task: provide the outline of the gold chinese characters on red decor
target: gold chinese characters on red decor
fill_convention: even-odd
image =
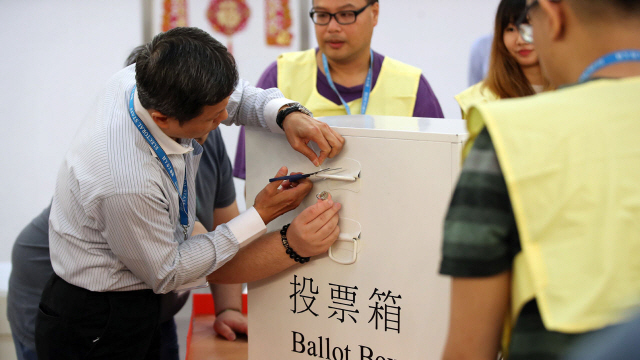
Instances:
[[[231,36],[245,27],[250,16],[250,10],[245,1],[246,0],[213,0],[210,5],[207,13],[207,17],[215,31]]]
[[[288,29],[291,27],[291,17],[288,0],[266,0],[266,41],[268,45],[279,46],[290,46],[292,38],[292,35]]]
[[[165,32],[169,30],[177,27],[181,27],[188,26],[187,11],[187,0],[164,0],[164,11],[163,18],[162,31]]]

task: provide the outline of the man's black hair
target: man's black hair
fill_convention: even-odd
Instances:
[[[609,3],[624,12],[629,12],[634,13],[637,15],[640,11],[640,0],[599,0],[599,2],[604,3]]]
[[[136,56],[136,80],[140,102],[147,109],[154,109],[169,117],[174,117],[182,124],[201,114],[204,106],[218,104],[231,94],[238,82],[239,76],[234,58],[223,45],[200,28],[180,27],[157,35]]]
[[[577,11],[584,15],[588,16],[592,20],[600,20],[631,19],[637,18],[640,16],[640,0],[572,0],[573,5],[575,6]]]
[[[131,51],[131,52],[128,56],[125,62],[125,67],[129,66],[135,63],[138,56],[141,52],[145,50],[146,46],[147,45],[139,45]]]
[[[380,1],[378,0],[367,0],[367,4],[369,5],[375,3]],[[314,1],[314,0],[311,0],[312,5],[313,7]]]

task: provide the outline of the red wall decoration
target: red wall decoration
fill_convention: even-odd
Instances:
[[[165,32],[176,27],[181,27],[188,26],[187,9],[187,0],[164,0],[164,9],[163,18],[162,31]]]
[[[265,0],[266,26],[266,44],[274,46],[290,46],[292,38],[293,37],[289,29],[292,23],[288,0]]]
[[[212,0],[207,12],[207,17],[212,26],[215,31],[222,33],[228,36],[228,50],[232,53],[232,45],[231,36],[245,28],[250,16],[250,10],[245,0]]]

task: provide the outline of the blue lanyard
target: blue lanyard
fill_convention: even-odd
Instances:
[[[633,50],[625,50],[613,52],[606,55],[600,58],[590,65],[582,74],[579,79],[579,83],[583,83],[587,81],[592,77],[594,73],[604,68],[615,64],[629,62],[640,62],[640,50]]]
[[[365,114],[368,104],[370,96],[372,83],[373,73],[373,52],[370,48],[370,64],[369,69],[365,83],[363,89],[361,112],[361,114]],[[336,93],[345,108],[348,115],[352,115],[351,114],[350,106],[347,104],[338,91],[333,81],[331,76],[327,59],[324,53],[322,55],[322,59],[326,77],[332,90]]]
[[[157,142],[144,123],[135,112],[134,105],[134,98],[136,87],[135,85],[131,93],[129,103],[129,110],[130,116],[134,124],[161,161],[167,173],[170,177],[178,193],[180,194],[176,175],[174,169],[170,160],[162,148]],[[180,222],[183,228],[186,241],[189,224],[188,213],[188,190],[186,168],[185,173],[182,195],[180,197]]]

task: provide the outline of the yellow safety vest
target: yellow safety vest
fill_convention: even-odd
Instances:
[[[306,51],[281,54],[277,61],[277,77],[278,87],[287,98],[299,102],[312,111],[315,117],[343,115],[347,114],[344,106],[336,104],[319,94],[317,90],[317,74],[318,68],[315,49],[310,49]],[[375,85],[371,92],[366,115],[413,116],[417,93],[421,76],[421,70],[393,59],[385,57]],[[353,114],[360,114],[362,99],[360,98],[348,103]]]
[[[481,118],[474,118],[473,120],[469,118],[469,111],[473,105],[477,105],[498,100],[500,99],[496,94],[484,86],[484,82],[480,82],[477,84],[472,86],[461,93],[455,96],[455,98],[461,109],[463,120],[465,118],[469,136],[464,145],[462,152],[462,161],[464,161],[468,155],[477,137],[484,127],[484,124]]]
[[[568,333],[579,333],[598,329],[620,322],[636,310],[640,302],[640,121],[640,77],[616,80],[598,80],[525,99],[505,100],[471,109],[470,118],[484,121],[491,135],[506,182],[518,228],[522,249],[514,261],[512,291],[512,319],[516,319],[524,304],[536,298],[546,330]]]

